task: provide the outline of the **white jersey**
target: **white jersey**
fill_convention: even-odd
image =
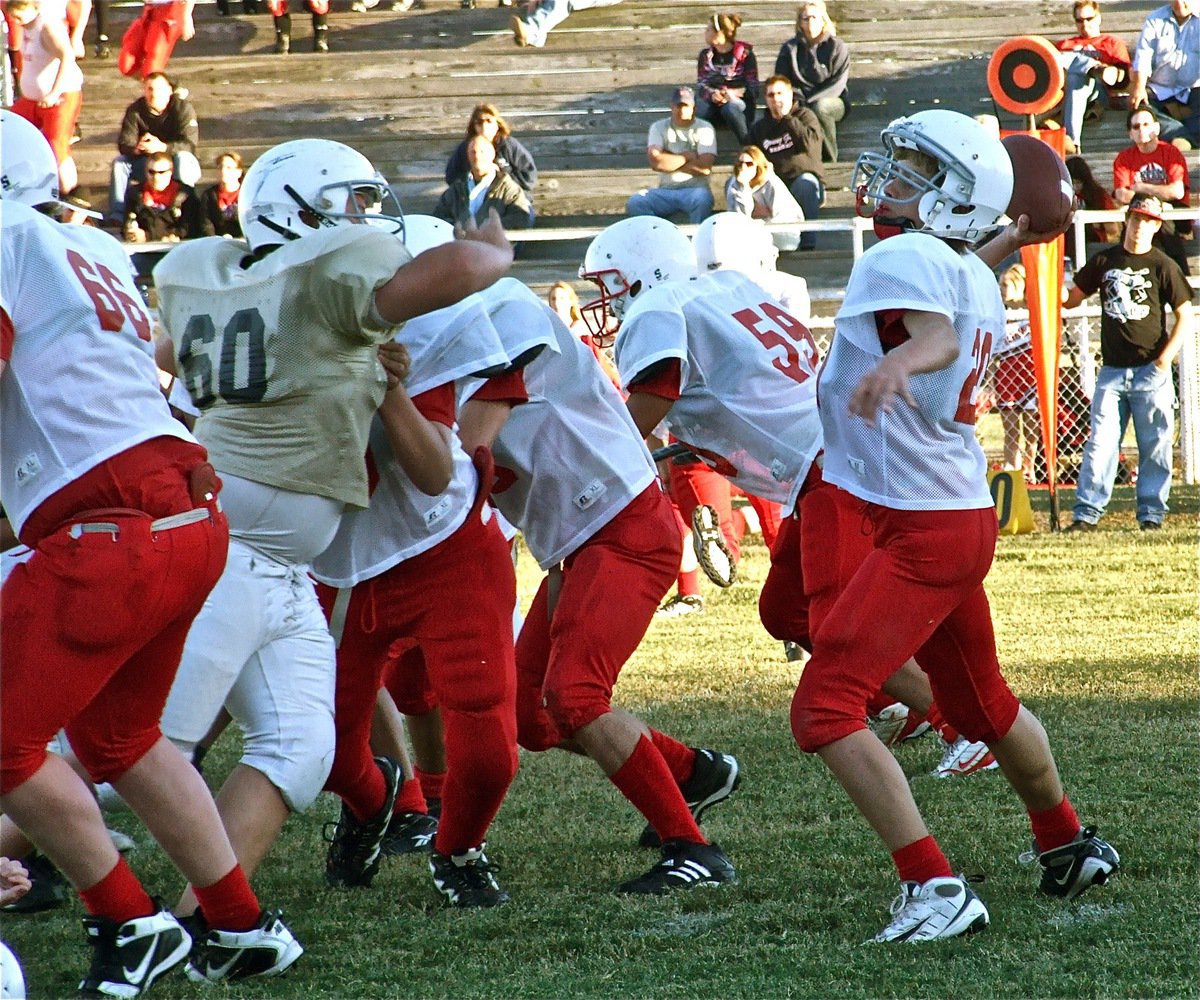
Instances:
[[[352,587],[430,549],[459,529],[467,518],[479,487],[477,473],[455,434],[451,438],[453,470],[449,487],[435,497],[424,494],[412,484],[394,457],[381,421],[376,417],[370,432],[370,455],[378,477],[367,510],[346,512],[331,545],[312,564],[313,575],[323,583],[340,588]],[[525,290],[519,282],[503,278],[498,286],[468,297],[455,305],[410,320],[396,339],[407,347],[412,362],[405,386],[411,397],[476,373],[507,368],[523,353],[536,346],[551,343],[551,335],[526,322],[519,323],[507,339],[498,332],[492,314],[505,315],[504,306],[514,287]]]
[[[561,562],[611,521],[656,479],[651,457],[621,397],[591,352],[546,304],[525,289],[527,307],[555,339],[557,350],[542,352],[523,372],[529,401],[513,409],[492,447],[497,466],[492,499],[502,514],[522,531],[529,549],[544,571]],[[466,389],[469,395],[478,385]]]
[[[368,495],[364,458],[368,428],[386,389],[386,376],[376,354],[377,345],[391,338],[396,327],[381,320],[374,306],[374,292],[412,259],[398,239],[373,227],[349,225],[315,232],[254,260],[246,243],[217,237],[186,242],[171,250],[154,270],[162,322],[175,347],[177,368],[202,414],[194,428],[216,469],[289,491],[328,497],[353,507],[366,507]]]
[[[0,497],[16,532],[43,501],[107,459],[159,435],[194,440],[184,427],[172,417],[161,392],[152,353],[151,320],[135,284],[128,256],[117,241],[98,229],[55,223],[19,202],[3,201],[0,279],[0,315],[7,365],[0,382]]]
[[[614,348],[623,387],[628,387],[661,361],[676,360],[680,363],[680,395],[664,421],[672,434],[747,493],[780,503],[790,511],[822,442],[816,403],[817,348],[808,329],[748,277],[735,271],[718,271],[687,282],[671,282],[641,293],[624,317]]]
[[[811,299],[806,279],[802,276],[794,275],[776,270],[755,269],[741,272],[766,291],[792,316],[806,324],[811,320]]]
[[[820,377],[820,407],[826,442],[823,478],[861,498],[890,508],[913,510],[977,509],[993,505],[986,480],[986,460],[975,436],[975,403],[993,348],[1004,336],[1005,314],[998,286],[990,270],[972,253],[959,254],[943,241],[926,234],[901,234],[873,246],[855,266],[836,323],[834,339]],[[864,375],[875,368],[884,353],[875,314],[882,310],[914,310],[941,314],[951,321],[958,336],[959,352],[954,362],[941,370],[909,377],[909,388],[918,405],[915,410],[898,399],[891,413],[878,412],[874,426],[848,412],[848,401]]]

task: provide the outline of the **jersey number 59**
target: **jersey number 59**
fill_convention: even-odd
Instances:
[[[801,385],[814,374],[818,351],[811,333],[805,325],[777,306],[769,302],[763,302],[758,307],[761,313],[752,308],[741,309],[733,314],[733,318],[746,328],[768,351],[781,346],[784,351],[784,357],[772,356],[772,366]]]

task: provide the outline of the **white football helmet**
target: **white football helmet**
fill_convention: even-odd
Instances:
[[[881,132],[885,153],[865,152],[857,160],[852,186],[857,196],[860,215],[873,213],[863,208],[868,201],[877,209],[883,199],[897,204],[916,201],[924,230],[940,237],[976,242],[1000,224],[999,220],[1005,215],[1013,190],[1012,163],[1000,140],[968,115],[938,108],[894,120]],[[927,178],[909,164],[895,159],[900,149],[912,149],[933,157],[940,166],[932,177]],[[895,197],[883,189],[895,179],[916,191],[908,198]]]
[[[360,221],[382,226],[397,234],[403,229],[403,213],[385,178],[377,171],[365,156],[348,146],[332,140],[304,139],[278,144],[258,158],[245,173],[239,198],[239,220],[248,243],[255,249],[296,239],[323,229]]]
[[[778,253],[767,226],[743,213],[723,212],[711,216],[701,223],[693,238],[693,245],[698,269],[702,273],[720,270],[753,271],[775,271]]]
[[[52,149],[47,139],[32,123],[4,108],[0,113],[0,199],[14,201],[33,207],[50,203],[61,204],[57,163]]]
[[[452,242],[455,238],[453,225],[447,221],[428,215],[404,215],[403,242],[408,250],[414,257],[429,249]]]
[[[666,220],[650,216],[638,216],[622,220],[610,226],[592,240],[579,273],[580,277],[596,284],[601,292],[599,297],[581,306],[583,315],[594,336],[601,337],[610,332],[610,316],[619,322],[631,302],[641,292],[669,281],[689,280],[696,275],[696,262],[690,241],[676,226]]]

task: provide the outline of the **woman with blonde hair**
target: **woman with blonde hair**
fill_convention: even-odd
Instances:
[[[759,84],[756,57],[750,44],[736,40],[736,33],[742,22],[741,15],[728,13],[713,13],[705,24],[705,48],[699,52],[697,67],[697,85],[698,91],[697,116],[717,125],[725,124],[733,131],[739,144],[747,143],[749,125],[755,114],[755,99]]]
[[[492,143],[496,151],[496,164],[527,192],[532,192],[537,180],[537,169],[532,155],[519,141],[512,137],[509,126],[494,105],[484,102],[475,106],[468,123],[465,137],[451,154],[445,169],[445,180],[448,185],[468,175],[467,143],[476,136],[482,136]]]
[[[579,338],[591,351],[609,379],[619,388],[620,384],[619,376],[614,364],[606,351],[602,349],[590,332],[583,318],[577,293],[569,283],[559,280],[550,287],[547,296],[548,304],[575,336]]]
[[[823,135],[824,159],[828,162],[838,162],[836,123],[844,118],[850,107],[847,89],[850,62],[848,48],[836,34],[836,25],[829,16],[823,0],[808,0],[797,9],[796,35],[781,47],[775,66],[775,74],[785,76],[791,80],[798,98],[812,110],[820,122]]]
[[[767,223],[784,223],[803,222],[805,217],[802,209],[785,184],[777,175],[761,149],[755,145],[745,145],[738,154],[733,174],[726,187],[727,211],[744,214]],[[796,250],[800,241],[799,230],[771,230],[771,235],[775,246],[781,251],[788,252]]]

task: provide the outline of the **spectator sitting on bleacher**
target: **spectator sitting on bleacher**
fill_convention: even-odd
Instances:
[[[456,225],[469,226],[471,220],[481,227],[488,217],[489,209],[495,208],[506,230],[530,228],[532,221],[532,212],[526,192],[506,173],[497,164],[495,146],[481,134],[467,140],[466,153],[469,169],[467,175],[456,178],[442,195],[432,215]]]
[[[196,220],[198,228],[192,236],[219,236],[231,238],[241,238],[243,234],[238,215],[238,202],[244,170],[241,156],[236,151],[224,151],[215,160],[219,178],[218,182],[208,187],[200,194]]]
[[[824,159],[836,163],[839,155],[836,126],[845,116],[849,109],[848,84],[850,61],[847,45],[836,35],[836,25],[829,16],[823,0],[811,0],[798,7],[795,36],[782,46],[775,65],[775,74],[788,78],[797,95],[814,113],[820,124],[824,142]]]
[[[166,152],[173,158],[175,175],[184,183],[192,186],[200,179],[201,169],[195,154],[199,138],[197,116],[184,90],[176,91],[170,79],[164,73],[153,73],[142,82],[143,96],[129,105],[122,120],[117,144],[121,155],[113,160],[109,193],[110,215],[119,219],[124,206],[126,190],[131,178],[139,181],[143,179],[148,156]]]
[[[757,60],[751,44],[736,40],[736,33],[743,19],[738,14],[713,13],[704,27],[706,46],[699,54],[697,62],[698,116],[716,126],[723,123],[732,130],[739,144],[747,144],[749,123],[753,121],[758,80]]]
[[[768,223],[804,222],[804,213],[784,182],[776,175],[773,168],[759,147],[747,144],[740,152],[735,162],[734,173],[725,188],[727,211],[740,213]],[[771,237],[777,249],[784,252],[797,250],[801,233],[797,230],[771,230]]]
[[[122,236],[126,242],[137,243],[166,241],[173,242],[189,238],[196,230],[197,201],[193,189],[174,178],[172,158],[165,151],[148,156],[144,183],[132,182],[127,192]]]
[[[764,97],[768,113],[753,124],[750,138],[762,151],[802,209],[804,219],[816,220],[825,195],[821,158],[822,136],[820,124],[814,112],[797,100],[792,85],[786,76],[776,75],[765,81]],[[804,233],[800,242],[800,250],[815,250],[815,234]]]
[[[1118,206],[1110,194],[1096,180],[1089,165],[1082,156],[1074,155],[1066,158],[1066,166],[1072,181],[1074,193],[1081,207],[1090,210],[1115,210]],[[1117,242],[1121,237],[1122,226],[1120,222],[1094,223],[1087,226],[1087,240],[1108,243]]]
[[[510,23],[515,44],[522,47],[543,47],[549,32],[571,14],[580,10],[617,4],[622,0],[525,0],[526,13],[524,17],[513,16]],[[510,5],[501,0],[501,6]]]
[[[537,180],[537,167],[531,154],[518,140],[512,137],[510,128],[495,106],[485,102],[476,105],[471,115],[464,138],[455,149],[447,161],[444,176],[447,184],[452,184],[456,179],[466,177],[469,170],[466,150],[468,141],[475,136],[481,135],[494,145],[497,165],[503,170],[527,192],[532,193]]]
[[[655,121],[650,127],[647,142],[647,157],[651,168],[659,174],[659,187],[640,190],[628,199],[626,209],[629,216],[649,215],[667,219],[674,213],[684,213],[690,223],[699,224],[712,212],[714,203],[708,181],[717,153],[715,131],[710,123],[696,119],[695,96],[690,87],[676,87],[671,94],[671,117]]]
[[[1173,0],[1148,14],[1134,50],[1130,89],[1130,107],[1135,108],[1144,101],[1154,108],[1161,120],[1163,138],[1185,150],[1200,145],[1200,0]]]
[[[1081,148],[1081,130],[1089,106],[1111,106],[1111,93],[1127,83],[1130,64],[1129,52],[1124,42],[1114,35],[1100,32],[1101,14],[1098,0],[1075,0],[1071,10],[1078,34],[1055,43],[1065,75],[1063,111],[1063,128],[1077,150]]]
[[[1159,118],[1149,106],[1141,106],[1127,114],[1127,122],[1133,145],[1117,153],[1113,163],[1114,199],[1121,205],[1130,204],[1137,196],[1146,195],[1180,208],[1189,207],[1189,177],[1187,163],[1183,153],[1172,144],[1159,139]],[[1177,263],[1186,274],[1190,273],[1186,253],[1174,225],[1168,222],[1158,228],[1154,238],[1155,244]]]

